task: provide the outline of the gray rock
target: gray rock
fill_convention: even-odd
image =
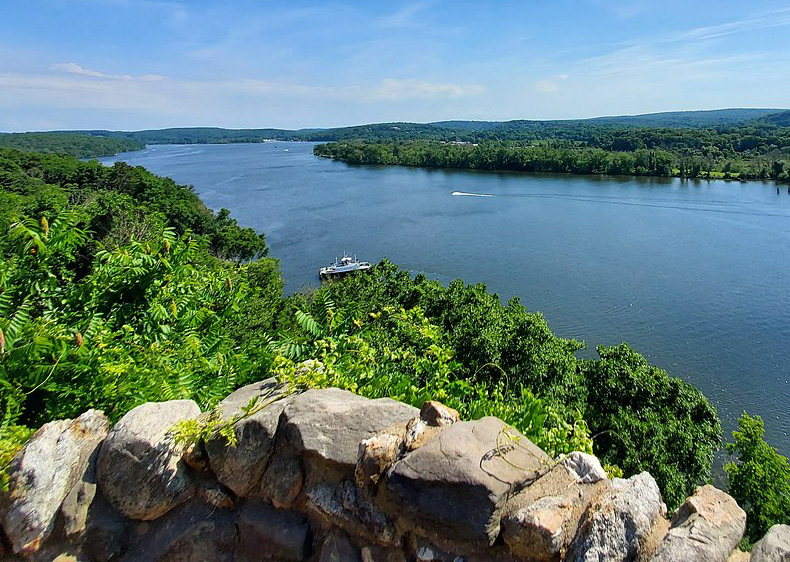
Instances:
[[[419,413],[416,408],[387,398],[371,400],[341,389],[331,388],[322,390],[313,389],[294,397],[283,411],[283,426],[281,430],[285,438],[298,451],[306,453],[308,468],[338,470],[342,473],[341,477],[351,477],[357,460],[359,443],[378,432],[396,424],[405,424]]]
[[[100,450],[97,465],[97,478],[100,491],[113,507],[130,519],[145,520],[156,519],[191,497],[194,491],[194,479],[190,469],[181,458],[183,450],[174,444],[171,432],[178,421],[197,418],[200,414],[200,408],[192,400],[176,400],[167,402],[143,404],[131,410],[119,421],[109,434]]]
[[[594,500],[584,513],[581,524],[574,541],[569,550],[568,560],[591,562],[605,561],[610,562],[634,560],[641,555],[644,545],[657,521],[665,514],[665,507],[661,500],[659,488],[650,474],[644,472],[625,480],[617,478],[612,481],[611,490]]]
[[[15,553],[34,554],[53,530],[55,519],[61,504],[73,487],[83,476],[97,448],[109,431],[109,422],[103,413],[92,409],[73,420],[59,420],[46,424],[39,429],[13,460],[9,469],[10,476],[9,491],[1,505],[2,526]]]
[[[318,562],[362,562],[360,550],[357,547],[345,534],[335,531],[329,533],[322,545]]]
[[[310,555],[310,530],[306,517],[298,512],[277,509],[263,502],[255,500],[248,500],[240,511],[237,519],[238,539],[235,559],[239,562],[257,562],[261,560],[292,561],[297,562],[305,560]]]
[[[95,562],[107,562],[120,556],[126,547],[127,540],[127,522],[118,512],[114,510],[98,492],[96,480],[96,458],[98,454],[93,454],[82,478],[72,489],[61,504],[60,515],[63,533],[72,545],[79,546],[85,555]]]
[[[304,482],[303,468],[300,458],[295,455],[278,455],[273,458],[262,478],[261,485],[262,495],[270,500],[276,508],[291,508],[302,489]]]
[[[561,462],[552,468],[548,473],[518,492],[507,502],[502,519],[502,537],[513,554],[539,562],[545,562],[562,560],[578,529],[579,520],[592,499],[600,495],[610,488],[608,480],[590,484],[577,483],[575,474],[568,471]]]
[[[595,483],[607,479],[608,477],[598,458],[592,455],[585,453],[576,451],[569,454],[562,459],[562,464],[575,479],[578,483]]]
[[[218,408],[220,416],[223,420],[230,420],[242,414],[242,408],[248,407],[255,400],[254,413],[236,422],[234,429],[237,441],[235,446],[229,445],[223,437],[217,437],[208,441],[205,445],[211,468],[219,481],[229,488],[239,497],[244,497],[259,483],[272,454],[280,415],[288,400],[275,379],[269,379],[239,388],[219,403]]]
[[[470,542],[492,544],[498,535],[501,512],[507,498],[517,487],[534,478],[551,464],[551,458],[524,437],[511,430],[512,439],[504,438],[505,423],[496,418],[487,417],[473,422],[459,422],[444,428],[432,439],[393,465],[388,474],[386,487],[389,500],[394,508],[402,515],[428,527],[436,528],[448,539],[461,537]]]
[[[790,562],[790,525],[774,525],[769,530],[764,537],[754,544],[751,551],[751,558],[752,562]]]
[[[391,546],[399,544],[399,537],[396,531],[395,523],[383,512],[365,495],[360,493],[351,481],[343,481],[338,484],[315,484],[306,489],[305,494],[306,499],[305,504],[308,510],[328,527],[338,527],[357,537],[360,537],[368,541]]]
[[[138,523],[134,535],[134,545],[121,560],[125,562],[233,562],[233,550],[236,538],[235,513],[229,510],[215,508],[196,500],[192,500],[174,509],[155,521]]]
[[[726,562],[743,535],[746,523],[746,514],[728,494],[710,485],[706,485],[697,488],[694,494],[681,505],[672,520],[670,529],[660,544],[652,560],[656,562],[669,562],[678,560],[708,562]]]

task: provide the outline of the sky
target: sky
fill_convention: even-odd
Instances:
[[[234,128],[311,128],[398,121],[557,119],[733,107],[790,108],[790,6],[786,0],[538,0],[471,2],[465,0],[249,1],[85,0],[1,0],[0,5],[0,132],[78,129],[136,130],[168,127],[211,126]]]

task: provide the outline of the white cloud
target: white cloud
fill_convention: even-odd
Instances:
[[[137,80],[150,82],[163,80],[166,77],[156,74],[147,74],[135,77],[130,75],[116,75],[106,74],[98,71],[87,69],[76,63],[72,62],[66,63],[58,63],[51,65],[50,70],[67,73],[114,80]]]
[[[412,79],[405,79],[385,78],[377,85],[369,89],[366,93],[375,99],[397,99],[420,98],[454,98],[479,95],[486,91],[483,86],[475,84],[468,85],[445,83],[435,83]]]
[[[534,84],[534,88],[537,92],[544,93],[557,93],[560,89],[560,82],[568,79],[568,75],[563,73],[558,75],[555,77],[547,78],[539,80]]]

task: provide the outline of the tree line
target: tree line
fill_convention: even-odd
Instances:
[[[640,147],[627,150],[619,150],[585,146],[578,142],[552,141],[536,141],[529,144],[493,142],[472,143],[423,141],[389,142],[345,141],[315,145],[314,154],[353,164],[395,165],[443,168],[585,174],[633,175],[663,177],[788,180],[790,172],[790,154],[776,152],[727,156],[716,149],[704,150],[652,148]]]

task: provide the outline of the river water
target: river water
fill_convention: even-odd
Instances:
[[[281,259],[287,292],[318,285],[317,269],[346,251],[372,263],[386,257],[406,269],[446,281],[456,278],[483,283],[504,300],[517,295],[528,309],[542,311],[555,334],[588,342],[587,356],[594,356],[595,345],[627,342],[655,364],[699,387],[718,408],[728,438],[742,410],[764,416],[768,440],[785,455],[790,454],[790,360],[790,192],[771,182],[682,181],[678,179],[550,175],[418,169],[398,167],[354,167],[313,156],[311,143],[152,146],[145,150],[103,159],[106,164],[119,159],[192,186],[211,209],[228,208],[240,224],[265,232],[272,256]]]

